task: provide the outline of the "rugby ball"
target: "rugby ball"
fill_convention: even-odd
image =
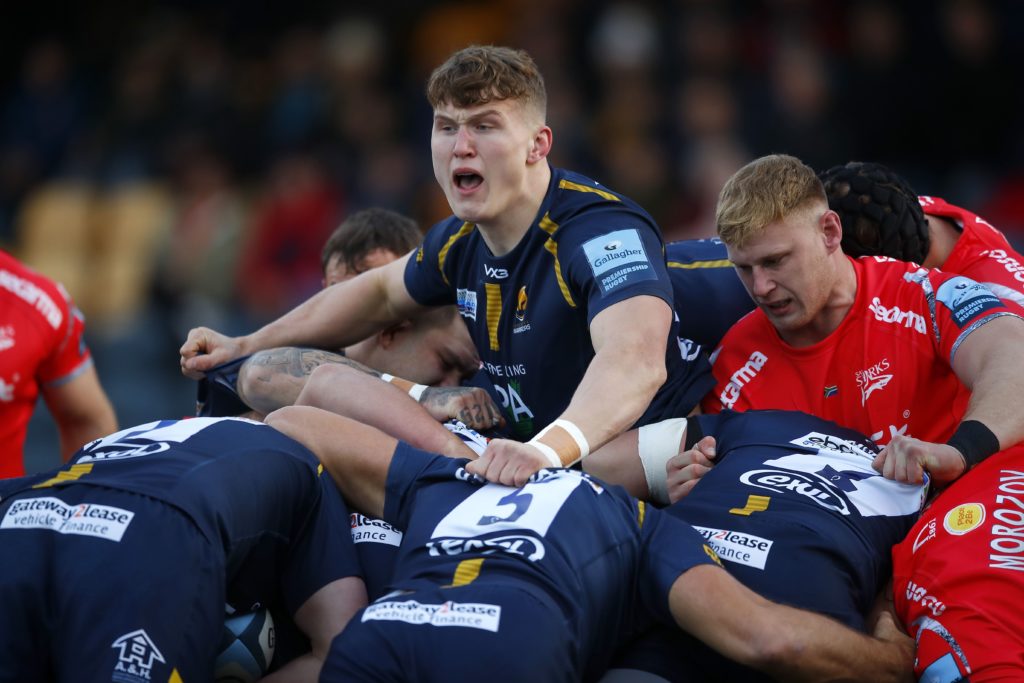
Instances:
[[[214,677],[216,683],[251,683],[260,679],[267,671],[273,657],[275,642],[274,624],[271,614],[264,608],[248,613],[240,614],[226,618],[222,634],[220,650],[215,664]]]

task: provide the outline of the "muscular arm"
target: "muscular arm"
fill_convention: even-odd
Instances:
[[[654,296],[637,296],[613,305],[599,313],[592,321],[590,331],[596,353],[562,417],[575,423],[583,432],[593,450],[628,429],[643,413],[666,378],[665,357],[668,334],[672,319],[671,307],[664,301]]]
[[[387,265],[367,271],[351,280],[327,288],[273,322],[250,334],[236,338],[227,337],[207,328],[193,328],[180,350],[182,372],[196,380],[208,369],[243,355],[269,348],[287,346],[307,346],[323,348],[340,348],[364,339],[387,325],[414,316],[421,308],[412,298],[404,285],[404,269],[408,256]]]
[[[43,398],[57,425],[59,434],[62,460],[66,462],[75,451],[88,442],[117,431],[117,422],[114,410],[100,383],[94,366],[90,366],[68,381],[42,387]]]
[[[368,516],[383,517],[386,476],[398,441],[374,428],[323,410],[307,406],[288,406],[266,416],[265,423],[302,443],[314,453],[331,475],[346,501],[351,507]]]
[[[912,668],[914,649],[913,640],[892,628],[875,631],[885,640],[858,633],[827,617],[770,602],[742,585],[721,568],[709,564],[691,568],[673,583],[669,598],[671,611],[679,626],[727,657],[785,681],[870,681],[874,683],[913,681]]]
[[[671,308],[662,299],[645,295],[631,298],[608,307],[593,319],[590,329],[595,355],[561,418],[572,422],[580,429],[593,451],[624,431],[638,419],[666,378],[665,357],[668,333],[672,318]],[[492,481],[520,486],[537,470],[550,464],[541,452],[531,446],[505,440],[494,440],[480,459],[470,464],[467,469]]]
[[[608,443],[582,462],[584,470],[607,482],[621,485],[634,496],[662,505],[674,503],[686,496],[713,465],[716,454],[716,443],[713,436],[705,436],[695,443],[692,448],[686,450],[688,418],[673,418],[628,431]]]
[[[1024,347],[1024,321],[1008,315],[990,321],[967,336],[954,356],[952,367],[958,378],[972,391],[968,407],[961,421],[974,420],[983,423],[998,438],[1000,449],[1010,448],[1024,440],[1024,412],[1020,411],[1018,403],[1019,388],[1024,382],[1024,365],[1019,360],[1019,349]],[[923,471],[927,470],[938,485],[953,481],[964,472],[964,460],[960,452],[952,446],[928,442],[905,436],[896,436],[877,456],[873,464],[884,476],[900,481],[915,483],[922,481]]]
[[[349,367],[333,365],[317,368],[312,374],[295,403],[321,408],[376,428],[391,436],[405,441],[419,448],[453,457],[476,458],[475,454],[456,436],[438,422],[419,404],[404,391],[371,375]]]
[[[284,347],[259,351],[245,361],[239,371],[237,386],[238,394],[246,404],[266,415],[283,406],[293,405],[315,369],[323,365],[332,364],[346,366],[379,378],[380,373],[340,354],[322,350],[296,347]]]
[[[368,603],[365,585],[360,577],[346,577],[334,581],[317,591],[301,605],[294,616],[296,624],[310,640],[311,652],[293,660],[272,674],[259,680],[272,683],[313,682],[318,680],[320,671],[334,637],[342,631],[352,616]]]
[[[977,420],[982,422],[996,435],[1003,450],[1024,440],[1024,415],[1019,406],[1020,387],[1024,385],[1024,365],[1020,361],[1020,349],[1024,347],[1024,320],[1006,316],[991,321],[971,333],[964,341],[954,357],[952,367],[957,376],[973,392],[963,420]]]

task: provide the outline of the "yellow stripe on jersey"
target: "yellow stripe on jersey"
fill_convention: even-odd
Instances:
[[[170,676],[167,683],[183,683],[183,680],[175,667],[172,671]]]
[[[575,309],[576,305],[562,276],[557,250],[559,245],[550,236],[543,247],[554,256],[554,268],[556,277],[561,293],[569,305]],[[558,228],[558,224],[551,220],[550,215],[546,213],[539,223],[539,227],[550,235],[553,235]]]
[[[490,350],[495,351],[499,351],[499,346],[498,329],[502,312],[501,286],[496,283],[485,283],[486,301],[486,318],[489,337]]]
[[[317,475],[319,477],[323,474],[324,468],[323,464],[318,462]]]
[[[699,261],[688,263],[669,261],[667,263],[668,268],[689,269],[718,268],[732,268],[732,263],[727,259]]]
[[[705,544],[703,548],[707,556],[714,561],[717,565],[722,566],[722,562],[716,552],[709,545]]]
[[[641,529],[645,521],[646,511],[646,503],[642,500],[637,500],[638,506],[638,525]]]
[[[618,202],[622,200],[615,195],[600,189],[576,183],[564,179],[559,182],[559,188],[581,192],[588,192],[596,194],[605,199]]]
[[[745,507],[741,508],[735,508],[728,510],[732,514],[748,516],[756,512],[762,512],[768,509],[770,501],[770,497],[757,495],[749,495]]]
[[[477,558],[473,559],[461,561],[455,570],[452,583],[449,587],[457,587],[467,585],[471,583],[479,576],[484,558]]]
[[[475,229],[476,225],[465,222],[456,233],[449,238],[438,254],[438,266],[446,285],[450,284],[444,273],[444,265],[447,254],[456,241],[468,235]]]
[[[74,464],[70,469],[58,472],[56,476],[33,486],[32,488],[41,488],[50,487],[63,482],[74,481],[91,472],[94,463]]]

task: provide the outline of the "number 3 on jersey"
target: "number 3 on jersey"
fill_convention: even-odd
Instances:
[[[446,515],[433,530],[432,538],[471,538],[497,531],[530,530],[543,538],[557,514],[573,491],[582,483],[580,473],[568,471],[562,476],[550,477],[540,482],[531,482],[519,489],[493,484],[486,485],[468,497]]]

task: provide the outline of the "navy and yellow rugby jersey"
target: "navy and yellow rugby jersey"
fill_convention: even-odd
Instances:
[[[717,238],[677,241],[666,244],[666,258],[669,277],[672,284],[675,310],[679,320],[679,335],[681,339],[689,339],[702,346],[709,353],[715,349],[727,330],[738,320],[755,308],[754,303],[737,275],[728,257],[725,245]]]
[[[395,569],[394,589],[415,590],[436,586],[503,585],[541,592],[561,609],[581,653],[578,661],[599,664],[608,658],[615,644],[652,619],[673,625],[667,594],[677,577],[694,566],[716,562],[700,535],[689,526],[639,502],[618,486],[608,486],[575,469],[543,469],[520,489],[488,483],[463,470],[466,462],[428,453],[399,442],[387,477],[384,518],[406,532]]]
[[[689,495],[666,510],[698,528],[738,580],[771,599],[828,614],[855,628],[863,628],[863,617],[891,574],[890,548],[904,537],[917,518],[927,492],[927,484],[913,485],[886,479],[870,466],[879,449],[861,434],[816,417],[793,411],[724,411],[719,414],[690,417],[687,438],[688,446],[705,434],[716,437],[716,463]]]
[[[19,502],[36,497],[44,498],[67,486],[90,486],[101,500],[104,488],[136,493],[172,506],[192,520],[199,531],[217,547],[223,548],[228,604],[241,610],[280,601],[291,615],[317,590],[340,577],[361,575],[350,533],[347,507],[329,476],[321,475],[317,458],[301,444],[262,423],[233,418],[196,418],[153,422],[123,430],[85,445],[62,469],[6,482],[0,485],[0,510],[16,493]]]
[[[665,267],[662,237],[651,217],[633,201],[609,191],[588,178],[560,169],[552,169],[551,183],[535,221],[519,244],[505,256],[493,257],[476,226],[452,217],[434,226],[406,268],[405,284],[412,297],[422,305],[457,304],[492,382],[497,402],[504,408],[511,438],[526,440],[563,413],[594,355],[589,329],[590,321],[605,308],[636,295],[652,295],[672,304],[672,289]],[[707,363],[702,357],[683,359],[674,327],[670,332],[666,361],[668,377],[639,423],[686,414],[711,387]]]

